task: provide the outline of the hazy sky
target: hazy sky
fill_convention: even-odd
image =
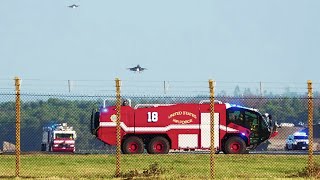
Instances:
[[[113,80],[117,77],[126,80],[157,81],[167,80],[196,81],[206,81],[211,78],[219,81],[244,82],[305,82],[309,79],[319,83],[320,49],[320,0],[314,0],[214,0],[73,0],[30,0],[26,1],[16,0],[1,0],[0,11],[0,79],[11,79],[16,75],[23,79],[76,80]],[[130,72],[125,68],[132,67],[138,64],[149,69],[141,74]],[[79,3],[79,8],[71,9],[66,6]]]

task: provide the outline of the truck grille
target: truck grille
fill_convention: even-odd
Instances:
[[[307,145],[307,143],[305,142],[298,142],[297,145],[300,146]]]

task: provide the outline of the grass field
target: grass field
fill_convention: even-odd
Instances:
[[[101,179],[113,179],[116,170],[115,155],[81,155],[33,154],[31,155],[21,155],[21,162],[20,175],[24,178],[39,178],[62,179],[66,178]],[[219,154],[215,156],[215,175],[216,179],[259,178],[271,179],[276,178],[291,178],[307,166],[307,160],[308,156],[304,155],[255,155],[251,154],[241,155],[229,155]],[[121,171],[124,175],[128,176],[132,175],[137,176],[142,176],[144,170],[152,169],[149,166],[157,164],[156,170],[161,169],[160,174],[157,178],[164,179],[210,179],[210,154],[182,154],[152,155],[144,154],[142,155],[121,155]],[[15,155],[0,155],[0,178],[14,178],[15,174]],[[315,162],[320,162],[320,156],[318,155],[313,157]],[[149,178],[154,179],[155,177]]]

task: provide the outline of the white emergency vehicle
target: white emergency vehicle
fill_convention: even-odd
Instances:
[[[295,132],[294,134],[290,134],[286,140],[286,144],[285,149],[288,150],[307,150],[309,142],[307,134],[304,132]]]

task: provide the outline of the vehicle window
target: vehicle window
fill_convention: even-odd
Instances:
[[[73,139],[73,134],[56,134],[56,138],[64,138]]]
[[[227,114],[227,124],[232,123],[245,127],[249,129],[250,129],[250,121],[251,123],[254,119],[255,120],[255,124],[258,124],[257,116],[254,114],[250,113],[250,112],[243,109],[236,108],[232,108],[234,109],[229,110]]]
[[[288,140],[293,140],[293,138],[294,140],[293,135],[289,135],[288,138]]]
[[[304,139],[308,139],[308,137],[306,136],[294,136],[294,139],[298,139],[299,140]]]
[[[267,129],[268,125],[264,123],[264,122],[261,115],[257,112],[245,109],[237,108],[230,108],[227,112],[227,124],[232,123],[242,126],[250,130],[250,142],[254,143],[257,142],[263,141],[263,139],[270,135],[265,133],[265,131],[261,131],[262,128]]]
[[[238,121],[238,117],[239,117],[241,112],[238,110],[232,110],[230,111],[229,111],[227,119],[228,122],[226,123],[236,123]]]
[[[244,122],[246,122],[245,126],[253,131],[256,131],[256,133],[259,129],[259,118],[257,114],[253,112],[249,111],[245,111],[245,117],[246,121]]]
[[[232,123],[236,123],[234,124],[240,125],[257,133],[258,133],[260,126],[262,126],[259,119],[260,116],[255,112],[248,110],[236,108],[232,108],[234,109],[230,109],[227,114],[227,124]]]

